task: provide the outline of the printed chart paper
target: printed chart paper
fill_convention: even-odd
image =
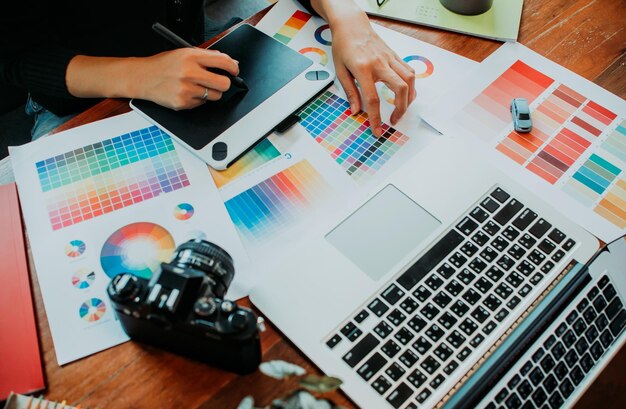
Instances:
[[[11,158],[17,182],[31,247],[59,364],[64,364],[128,340],[117,320],[105,291],[110,279],[119,273],[129,272],[142,278],[150,278],[162,263],[170,260],[176,247],[191,238],[203,238],[222,246],[235,260],[235,278],[228,294],[231,299],[246,295],[254,281],[247,255],[217,191],[204,164],[184,149],[177,146],[169,136],[133,112],[63,132],[11,150]]]
[[[424,115],[424,119],[437,129],[451,136],[482,141],[498,165],[526,185],[534,187],[535,191],[570,218],[607,243],[626,232],[626,102],[618,97],[519,44],[506,44],[485,60],[469,82],[441,99]],[[513,129],[510,107],[511,99],[524,96],[529,102],[533,127],[530,133],[517,133]]]

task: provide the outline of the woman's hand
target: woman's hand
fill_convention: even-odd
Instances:
[[[224,92],[230,88],[231,83],[230,78],[208,71],[212,68],[222,69],[235,76],[239,73],[238,62],[221,52],[197,48],[182,48],[143,58],[115,58],[78,56],[72,59],[68,67],[66,82],[71,94],[78,97],[118,97],[146,99],[175,110],[188,109],[201,105],[208,100],[219,100]]]
[[[377,136],[382,135],[380,109],[380,100],[375,86],[376,82],[384,82],[395,94],[395,108],[390,119],[393,125],[399,120],[416,97],[414,70],[399,57],[373,30],[365,13],[351,1],[313,0],[313,5],[328,22],[331,29],[333,57],[337,76],[348,97],[352,112],[356,113],[363,109],[367,112],[373,133]],[[363,99],[365,107],[360,106]]]

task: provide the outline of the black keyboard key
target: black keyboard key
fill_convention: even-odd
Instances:
[[[494,220],[504,226],[524,207],[522,203],[514,199],[513,199],[502,207],[494,217]]]
[[[452,360],[444,367],[443,371],[448,375],[449,375],[458,367],[458,363],[454,360]]]
[[[478,225],[475,221],[468,217],[464,217],[461,222],[457,224],[456,228],[462,233],[467,236],[468,235],[472,233],[478,226]]]
[[[343,335],[349,339],[355,335],[352,335],[356,332],[358,332],[360,336],[360,331],[352,322],[348,322],[340,331]]]
[[[492,311],[494,311],[500,306],[502,302],[494,295],[493,294],[489,294],[483,301],[483,305],[484,305]]]
[[[512,310],[518,305],[521,300],[518,296],[515,295],[511,297],[511,299],[506,303],[507,307]]]
[[[589,345],[585,339],[586,338],[580,338],[575,344],[575,348],[579,355],[582,355],[589,349]]]
[[[531,359],[534,361],[532,362],[538,363],[540,359],[544,357],[545,353],[545,351],[544,349],[540,347],[532,356]]]
[[[539,273],[536,273],[531,277],[529,281],[534,285],[537,285],[543,278],[544,277],[543,274]]]
[[[564,360],[570,368],[577,364],[578,359],[578,355],[575,350],[576,349],[570,349],[565,355]]]
[[[489,290],[493,285],[489,280],[483,277],[480,277],[474,284],[475,288],[482,293],[487,293]]]
[[[567,329],[567,327],[564,323],[560,323],[562,324],[558,325],[555,331],[557,337],[562,337],[565,333]]]
[[[422,285],[420,285],[413,293],[413,294],[419,301],[423,302],[425,301],[431,296],[432,292]]]
[[[549,238],[557,244],[559,244],[565,239],[566,235],[556,228],[554,228],[547,237]]]
[[[432,343],[422,336],[420,336],[415,343],[411,344],[419,354],[423,355],[432,347]]]
[[[404,376],[405,371],[398,363],[394,362],[385,370],[385,374],[393,381],[396,381],[402,377],[403,374]]]
[[[590,355],[591,354],[587,353],[581,357],[579,362],[583,371],[586,373],[590,371],[594,365],[594,361]]]
[[[621,332],[626,324],[626,310],[622,309],[618,315],[612,320],[610,325],[609,328],[613,335],[616,339]]]
[[[487,335],[488,335],[496,328],[496,324],[494,321],[490,320],[482,329],[483,332]]]
[[[459,325],[459,329],[465,333],[469,336],[470,336],[477,330],[478,326],[478,325],[471,320],[472,319],[467,318]],[[482,307],[478,307],[477,309],[482,309]],[[483,320],[484,322],[484,317]]]
[[[518,230],[511,226],[508,226],[502,233],[502,235],[511,241],[518,237],[520,233]]]
[[[580,367],[577,364],[575,367],[571,369],[570,373],[570,377],[574,385],[578,385],[583,380],[585,376],[583,372]]]
[[[532,289],[530,285],[526,284],[517,292],[523,297],[524,297],[528,295]]]
[[[354,367],[381,342],[373,335],[368,333],[348,352],[342,358],[350,367]]]
[[[498,285],[495,290],[495,293],[499,296],[504,300],[506,300],[513,292],[513,291],[508,285],[503,282]]]
[[[457,355],[456,357],[461,361],[463,361],[470,355],[471,351],[468,347],[464,347]]]
[[[326,343],[327,346],[332,349],[333,348],[338,344],[341,342],[341,337],[339,334],[335,334],[334,336],[329,339]]]
[[[483,229],[487,234],[491,236],[495,236],[500,229],[499,225],[490,220],[484,225],[483,224]]]
[[[600,340],[604,348],[608,348],[611,344],[613,342],[614,338],[611,333],[610,330],[606,329],[600,336]]]
[[[551,355],[546,355],[543,359],[540,364],[542,369],[547,373],[555,366],[555,362]]]
[[[457,321],[457,317],[456,319],[450,312],[444,312],[441,317],[439,317],[438,321],[444,328],[448,329],[452,328]]]
[[[438,324],[434,324],[425,331],[425,335],[435,342],[439,341],[445,334],[444,330],[437,325]]]
[[[517,244],[515,244],[509,248],[507,252],[511,257],[517,260],[518,260],[524,256],[526,252],[526,249]]]
[[[466,242],[461,248],[461,252],[467,256],[467,257],[471,257],[478,251],[478,247],[473,244],[470,242]]]
[[[520,230],[522,231],[526,229],[537,217],[536,213],[529,209],[525,209],[513,222],[512,224]]]
[[[453,350],[444,343],[442,343],[433,351],[434,355],[438,358],[443,362],[444,362],[452,355],[453,351]]]
[[[397,326],[401,324],[406,318],[406,315],[403,313],[398,309],[395,309],[387,315],[387,319],[394,325]]]
[[[475,273],[480,274],[487,266],[487,264],[481,259],[477,257],[472,260],[469,265],[469,268],[475,272]]]
[[[498,312],[495,317],[497,321],[501,322],[502,321],[508,316],[509,312],[506,308],[501,308]]]
[[[391,358],[393,358],[401,349],[401,347],[391,339],[390,339],[381,347],[381,351],[386,355]]]
[[[548,397],[545,392],[542,388],[537,388],[532,395],[532,401],[535,403],[536,407],[541,407],[541,406],[548,398]]]
[[[552,409],[555,409],[560,408],[564,401],[563,400],[559,393],[555,391],[550,397],[548,401]]]
[[[536,367],[530,372],[529,377],[530,381],[532,382],[534,386],[538,386],[543,380],[544,379],[544,375],[540,368]]]
[[[515,394],[512,394],[505,402],[506,408],[509,409],[518,409],[522,406],[522,402],[519,397]]]
[[[533,264],[526,260],[522,260],[522,262],[521,263],[517,265],[516,270],[520,273],[525,276],[528,276],[535,271],[536,267]]]
[[[519,274],[515,272],[512,272],[507,276],[506,281],[510,283],[513,287],[517,288],[524,281],[524,277],[523,277]]]
[[[466,291],[462,297],[465,301],[472,305],[473,305],[480,300],[481,296],[479,293],[474,290],[470,288],[470,289]]]
[[[368,309],[373,312],[376,316],[381,317],[389,308],[384,302],[377,298],[377,299],[374,300],[368,305]]]
[[[408,297],[404,299],[400,305],[401,309],[408,314],[410,314],[416,310],[418,306],[418,304],[412,297]]]
[[[443,237],[403,274],[396,281],[407,290],[412,289],[417,283],[421,281],[426,274],[432,270],[459,245],[463,242],[464,237],[453,228]]]
[[[558,386],[558,382],[552,374],[549,374],[544,380],[542,384],[543,387],[548,394],[552,393]]]
[[[406,400],[413,394],[413,390],[409,386],[402,382],[387,398],[387,400],[394,408],[398,408],[403,405]]]
[[[455,268],[451,266],[447,263],[445,263],[437,269],[437,271],[443,278],[448,279],[456,272]]]
[[[479,306],[473,310],[471,314],[472,317],[477,321],[482,324],[485,320],[489,318],[490,315],[488,311],[481,306]]]
[[[421,386],[426,382],[427,378],[420,370],[416,369],[407,377],[407,379],[415,388],[419,388]]]
[[[584,311],[583,316],[585,320],[588,325],[592,325],[593,321],[597,318],[597,314],[593,306],[590,306]]]
[[[494,398],[495,402],[499,404],[503,402],[509,394],[509,390],[508,392],[507,388],[502,388],[496,395]]]
[[[574,310],[570,312],[566,318],[566,321],[568,325],[572,325],[576,320],[578,318],[578,314],[576,310]]]
[[[491,194],[491,196],[501,203],[504,203],[510,196],[507,192],[502,189],[498,187]]]
[[[472,237],[472,241],[473,241],[481,247],[483,246],[489,241],[490,237],[483,232],[481,231],[477,231]]]
[[[529,233],[538,239],[544,236],[548,230],[552,227],[551,224],[542,218],[541,218],[529,229]]]
[[[484,340],[485,339],[483,335],[479,333],[470,341],[470,345],[475,348],[479,346]]]
[[[408,368],[410,368],[418,361],[418,357],[412,350],[408,349],[403,353],[401,354],[399,358],[400,362]]]
[[[555,265],[555,263],[549,260],[548,260],[541,266],[541,270],[543,273],[547,273],[551,271]]]
[[[603,354],[604,353],[604,349],[600,343],[599,341],[595,341],[591,346],[590,351],[592,358],[596,361],[598,361]]]
[[[567,366],[562,362],[561,362],[555,367],[554,372],[555,376],[557,377],[559,381],[563,379],[567,375],[568,371]]]
[[[469,306],[462,301],[461,300],[457,300],[451,307],[451,311],[459,317],[461,317],[467,313],[469,309]]]
[[[621,300],[619,297],[615,297],[609,304],[606,309],[605,312],[608,319],[612,321],[615,316],[622,310],[623,305]]]
[[[374,327],[374,332],[378,335],[383,339],[387,337],[393,330],[393,329],[386,321],[382,321]]]
[[[568,239],[562,246],[562,247],[566,252],[569,251],[575,246],[576,242],[572,239]]]
[[[522,398],[522,399],[526,399],[531,394],[533,390],[532,386],[528,380],[525,380],[518,386],[517,391]]]
[[[516,387],[521,381],[521,377],[517,374],[515,374],[509,381],[507,384],[508,388],[512,389],[513,391]]]
[[[603,275],[599,281],[598,284],[598,286],[602,289],[610,282],[609,278],[607,275]]]
[[[537,265],[539,265],[544,261],[546,256],[542,253],[535,249],[528,255],[528,259],[532,262]]]
[[[518,241],[521,245],[527,249],[529,249],[534,246],[534,244],[538,241],[528,234],[524,234]]]
[[[439,386],[445,381],[445,377],[443,375],[439,374],[428,384],[434,389],[435,389]]]
[[[366,381],[368,381],[388,362],[380,353],[376,352],[358,369],[357,373]]]
[[[486,212],[480,207],[475,207],[470,214],[470,216],[478,222],[481,223],[485,221],[489,216],[490,215]]]
[[[577,336],[578,334],[579,336],[586,330],[587,326],[582,318],[579,318],[573,325],[573,329]]]
[[[533,365],[531,361],[527,361],[522,367],[519,372],[523,375],[521,376],[526,376],[530,371],[533,367]]]
[[[430,356],[428,356],[421,362],[420,366],[428,373],[432,375],[440,366],[440,364],[434,357]]]
[[[441,291],[433,297],[433,301],[442,309],[446,307],[452,300],[452,298],[446,293],[442,291]]]
[[[563,356],[565,354],[566,350],[561,342],[559,341],[553,346],[551,351],[553,356],[554,356],[555,360],[559,361]]]
[[[502,252],[508,247],[509,243],[504,237],[500,236],[498,236],[491,242],[491,246],[496,250],[499,252]]]
[[[496,211],[499,207],[500,206],[498,202],[489,197],[487,197],[481,202],[481,206],[486,209],[489,213],[492,213]]]
[[[605,299],[601,294],[594,299],[592,303],[594,307],[597,312],[600,312],[608,305]]]
[[[431,394],[431,392],[428,388],[424,388],[423,390],[419,392],[416,398],[416,399],[420,404],[424,402]]]
[[[445,339],[456,349],[458,349],[464,342],[466,338],[459,332],[459,331],[455,330]]]
[[[450,283],[444,288],[454,297],[456,297],[464,288],[460,283],[455,280],[451,280]]]
[[[385,300],[386,301],[391,305],[393,305],[401,299],[404,294],[404,291],[399,288],[394,284],[391,284],[381,295]]]
[[[565,255],[566,253],[562,250],[558,249],[551,257],[551,260],[556,263],[560,261]]]
[[[400,329],[394,334],[394,338],[400,342],[401,344],[405,345],[409,342],[410,342],[414,335],[411,331],[404,327]]]
[[[511,269],[514,265],[515,261],[508,256],[503,254],[497,262],[498,266],[502,268],[503,270],[507,271]]]
[[[492,266],[486,273],[487,277],[491,279],[492,281],[497,282],[501,279],[504,274],[504,272],[496,266]]]
[[[416,332],[418,332],[422,330],[426,325],[426,323],[423,319],[418,316],[413,316],[408,322],[409,327],[415,331]]]
[[[465,285],[469,285],[476,277],[476,275],[468,269],[464,268],[457,276],[458,279],[462,281]]]
[[[385,394],[390,387],[391,387],[391,383],[383,376],[381,375],[373,382],[371,386],[381,395]]]
[[[440,311],[434,304],[430,303],[428,303],[422,308],[421,312],[428,320],[432,320],[437,316]]]
[[[551,241],[547,239],[543,239],[538,246],[539,249],[548,255],[552,253],[556,247],[556,245]]]
[[[425,284],[429,287],[434,291],[435,291],[444,284],[444,281],[438,276],[434,274],[433,274],[426,280]]]
[[[363,310],[357,314],[354,318],[354,320],[358,323],[362,323],[369,315],[369,313],[365,310]]]

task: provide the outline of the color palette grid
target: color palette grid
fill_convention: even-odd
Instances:
[[[554,83],[553,79],[518,60],[500,76],[488,86],[470,103],[464,109],[460,111],[456,118],[464,127],[478,135],[492,135],[499,133],[512,122],[510,111],[511,99],[519,97],[526,98],[530,105],[536,99]]]
[[[623,162],[626,163],[626,120],[624,120],[609,134],[607,138],[601,146],[604,149],[612,154],[618,158]]]
[[[321,176],[308,161],[303,160],[267,179],[227,201],[225,205],[235,225],[244,238],[251,241],[257,241],[284,229],[312,208],[314,204],[325,196],[329,188]]]
[[[383,135],[377,139],[371,132],[367,115],[362,112],[354,116],[350,115],[349,102],[329,91],[325,92],[298,113],[301,123],[307,131],[355,181],[374,175],[408,140],[407,136],[386,124],[383,124]]]
[[[36,163],[38,176],[47,206],[49,218],[54,231],[158,196],[162,194],[180,189],[190,184],[170,137],[157,128],[153,126],[80,148]]]
[[[311,17],[311,15],[302,11],[297,10],[284,24],[274,35],[273,37],[278,40],[287,45],[298,33],[304,25],[308,22]]]
[[[601,215],[615,225],[622,229],[626,228],[626,180],[622,179],[617,179],[613,186],[608,190],[605,196],[594,209],[595,212]]]
[[[225,170],[219,171],[209,167],[210,172],[217,187],[220,188],[226,185],[232,181],[254,170],[280,156],[282,154],[269,139],[264,138],[248,152]]]

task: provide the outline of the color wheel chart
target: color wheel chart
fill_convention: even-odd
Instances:
[[[410,55],[403,58],[403,61],[412,66],[415,70],[415,78],[417,79],[426,78],[432,75],[434,71],[434,64],[427,58],[422,56],[416,55]],[[393,105],[395,102],[395,96],[393,92],[384,84],[381,88],[381,93],[384,99],[389,103]]]
[[[86,249],[86,245],[83,241],[79,240],[73,240],[68,243],[68,244],[65,249],[65,253],[68,257],[75,258],[80,256],[84,253]]]
[[[183,221],[185,220],[189,220],[193,215],[195,211],[195,210],[191,204],[186,203],[182,203],[178,205],[177,205],[174,210],[174,217],[179,220]]]
[[[130,273],[139,277],[149,279],[159,267],[161,262],[169,262],[175,250],[175,241],[169,232],[160,225],[146,222],[140,222],[127,225],[119,229],[110,236],[103,245],[100,256],[100,262],[105,273],[111,278],[120,273]]]
[[[363,112],[353,116],[350,115],[349,102],[329,91],[325,91],[324,93],[298,113],[301,123],[307,131],[331,156],[354,181],[364,180],[373,175],[408,141],[408,137],[386,124],[383,124],[383,135],[377,139],[371,132],[367,115]]]
[[[221,171],[214,170],[213,168],[209,167],[210,172],[217,187],[220,188],[226,185],[232,181],[269,162],[281,156],[281,152],[277,148],[268,138],[264,138],[248,152],[225,170]]]
[[[96,274],[88,269],[82,268],[75,272],[72,277],[71,281],[73,286],[78,289],[85,289],[90,287],[94,282],[96,278]]]
[[[311,208],[313,204],[324,196],[328,189],[325,181],[307,160],[303,160],[254,186],[224,203],[235,225],[245,238],[252,241],[259,240],[282,229],[299,216]]]
[[[457,115],[456,119],[476,135],[490,135],[499,134],[503,137],[495,143],[495,149],[540,178],[562,190],[578,202],[591,209],[613,224],[621,228],[626,227],[626,184],[623,173],[626,168],[626,133],[625,122],[617,118],[617,114],[522,62],[517,61],[492,83]],[[512,97],[526,97],[531,105],[533,130],[525,135],[509,130],[502,136],[502,130],[511,129],[512,118],[509,110]]]
[[[82,303],[79,309],[79,316],[85,321],[90,323],[95,322],[99,320],[103,317],[106,312],[106,304],[101,300],[97,298],[92,298]]]
[[[37,162],[36,166],[39,180],[46,204],[51,225],[56,230],[88,220],[190,185],[171,138],[156,127],[152,126],[84,147]]]

